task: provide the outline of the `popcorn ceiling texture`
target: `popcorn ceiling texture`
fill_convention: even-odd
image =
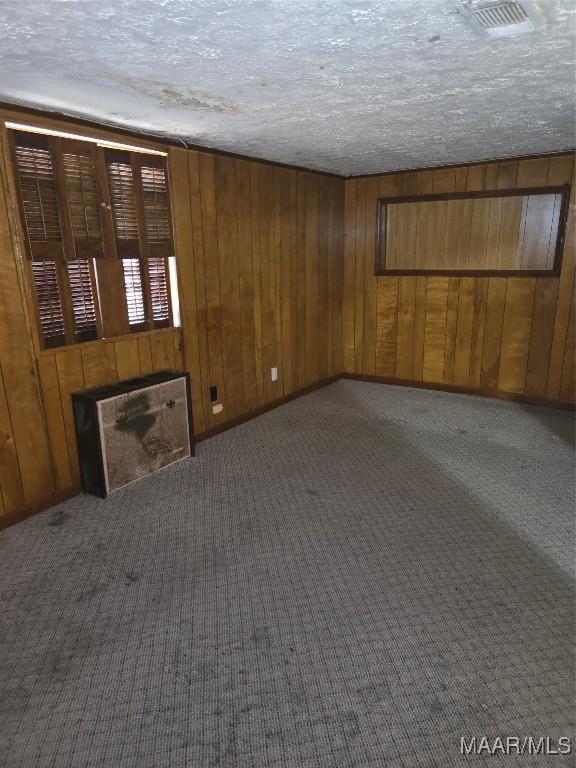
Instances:
[[[564,150],[574,147],[574,76],[576,4],[571,0],[540,0],[549,21],[545,29],[530,35],[493,41],[480,39],[466,24],[450,0],[301,0],[0,0],[0,99],[54,110],[163,135],[176,136],[201,145],[348,175]]]

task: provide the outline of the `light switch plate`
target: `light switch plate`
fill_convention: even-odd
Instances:
[[[276,367],[272,367],[271,370],[271,380],[273,381],[277,381],[278,379],[278,368]]]

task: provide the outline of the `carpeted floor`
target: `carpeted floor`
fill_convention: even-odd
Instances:
[[[461,736],[570,736],[573,731],[574,520],[573,415],[568,413],[479,398],[342,380],[199,445],[197,456],[102,500],[77,498],[0,533],[0,764],[9,768],[36,766],[282,768],[428,768],[486,764],[487,758],[460,755]],[[500,757],[501,766],[566,766],[574,757]]]

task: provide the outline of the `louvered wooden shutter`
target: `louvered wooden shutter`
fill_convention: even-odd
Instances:
[[[63,140],[55,140],[54,154],[57,172],[62,174],[62,197],[61,206],[65,207],[71,238],[73,242],[69,250],[74,250],[74,254],[66,253],[67,258],[89,259],[102,257],[104,253],[102,217],[105,212],[105,204],[100,197],[95,158],[95,147],[87,142]]]
[[[145,306],[142,281],[141,266],[141,262],[137,259],[123,259],[123,267],[125,288],[128,316],[128,320],[131,327],[138,326],[145,323],[146,319]]]
[[[49,140],[46,136],[23,132],[13,132],[13,149],[19,187],[22,216],[27,236],[27,248],[31,259],[47,259],[55,261],[64,257],[62,229],[57,197],[56,182],[53,160],[50,148]]]
[[[149,284],[152,312],[152,317],[155,327],[162,327],[170,324],[170,301],[166,259],[160,258],[149,258],[148,263]]]
[[[65,343],[66,335],[65,330],[64,315],[58,280],[57,266],[54,261],[44,260],[42,261],[32,261],[31,266],[32,275],[36,296],[36,308],[39,327],[44,347],[48,348],[60,346]]]
[[[76,260],[67,263],[68,279],[74,326],[75,341],[84,341],[98,338],[97,313],[94,297],[93,276],[91,264],[88,260]]]
[[[139,258],[145,255],[141,248],[141,235],[139,229],[139,224],[137,206],[137,192],[135,184],[135,175],[129,152],[114,150],[105,150],[106,164],[110,194],[110,202],[114,227],[117,254],[119,258]]]
[[[173,250],[170,203],[168,189],[166,166],[166,161],[164,157],[143,156],[140,160],[140,172],[146,236],[150,257],[155,258],[169,257],[173,255]]]

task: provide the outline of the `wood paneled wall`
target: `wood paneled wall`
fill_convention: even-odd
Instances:
[[[175,149],[170,151],[170,166],[175,212],[175,232],[179,269],[186,366],[192,379],[194,421],[198,432],[206,431],[342,370],[343,180],[206,153]],[[209,396],[210,385],[216,385],[223,412],[214,415]],[[271,367],[278,367],[278,381],[271,381]]]
[[[575,321],[574,276],[575,268],[573,155],[404,173],[348,180],[345,185],[344,328],[344,369],[349,373],[460,387],[493,394],[508,393],[534,399],[574,402],[574,333]],[[559,278],[512,277],[374,276],[377,198],[381,197],[560,185],[570,181],[573,185],[562,270]],[[471,238],[469,261],[477,240]]]
[[[448,272],[469,271],[552,271],[558,245],[564,194],[560,192],[553,194],[514,195],[507,192],[505,196],[434,200],[383,205],[381,212],[380,255],[380,270],[415,271],[437,270]]]
[[[350,181],[202,152],[170,149],[170,174],[183,329],[163,330],[41,352],[30,317],[22,265],[22,233],[15,214],[14,191],[4,132],[0,136],[0,521],[77,491],[80,486],[69,392],[167,367],[190,371],[196,434],[206,432],[318,381],[342,372],[566,401],[574,400],[575,299],[574,202],[570,212],[562,271],[559,278],[494,277],[375,277],[376,198],[400,195],[564,184],[572,179],[573,156],[556,157],[381,176]],[[223,410],[214,415],[208,391],[216,384]],[[278,381],[272,382],[270,368],[278,367]]]
[[[183,329],[168,329],[41,352],[25,298],[29,290],[23,275],[22,233],[17,218],[13,182],[4,135],[0,135],[0,520],[48,504],[80,489],[70,392],[165,368],[188,369],[191,376],[196,434],[207,431],[342,370],[343,182],[338,179],[225,157],[176,149],[170,151],[170,176]],[[223,411],[213,415],[208,388],[216,384]],[[270,367],[278,367],[278,380],[272,383]],[[47,126],[65,130],[65,123]]]

